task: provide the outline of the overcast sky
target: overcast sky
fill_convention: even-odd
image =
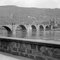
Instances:
[[[22,7],[31,7],[44,8],[60,8],[60,0],[0,0],[0,6],[3,5],[16,5]]]

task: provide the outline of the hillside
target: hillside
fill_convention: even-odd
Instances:
[[[49,21],[50,19],[53,20],[53,19],[59,22],[60,20],[60,9],[48,9],[34,8],[26,8],[14,6],[0,6],[0,24],[8,24],[13,22],[16,23],[22,23],[20,22],[28,23],[32,23],[32,21],[38,21],[36,22],[40,23],[44,21]]]

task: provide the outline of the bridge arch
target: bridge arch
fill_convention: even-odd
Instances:
[[[39,30],[43,31],[44,30],[44,26],[42,25],[40,25],[39,28]]]
[[[6,29],[7,31],[7,36],[10,37],[12,36],[12,30],[7,26],[0,26]]]
[[[31,36],[35,37],[37,32],[37,28],[36,25],[31,25]]]
[[[45,28],[45,30],[50,30],[51,29],[49,25],[48,24]]]
[[[26,25],[21,25],[23,24],[19,25],[21,24],[17,25],[16,25],[14,29],[14,34],[16,34],[16,37],[25,37],[27,33],[27,29]]]
[[[26,26],[24,25],[17,25],[15,29],[17,30],[17,28],[20,28],[20,30],[27,30]]]
[[[37,30],[36,26],[35,25],[31,25],[32,30]]]

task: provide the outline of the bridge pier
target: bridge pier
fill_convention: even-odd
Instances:
[[[12,37],[16,37],[16,25],[13,25],[12,28]]]
[[[12,33],[12,37],[16,37],[16,32],[15,29]]]
[[[39,36],[39,26],[38,24],[36,28],[37,30],[37,36]]]
[[[32,31],[31,25],[30,24],[27,28],[27,36],[29,37],[31,35]]]

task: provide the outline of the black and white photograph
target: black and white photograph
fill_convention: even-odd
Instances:
[[[0,0],[0,60],[60,60],[60,0]]]

